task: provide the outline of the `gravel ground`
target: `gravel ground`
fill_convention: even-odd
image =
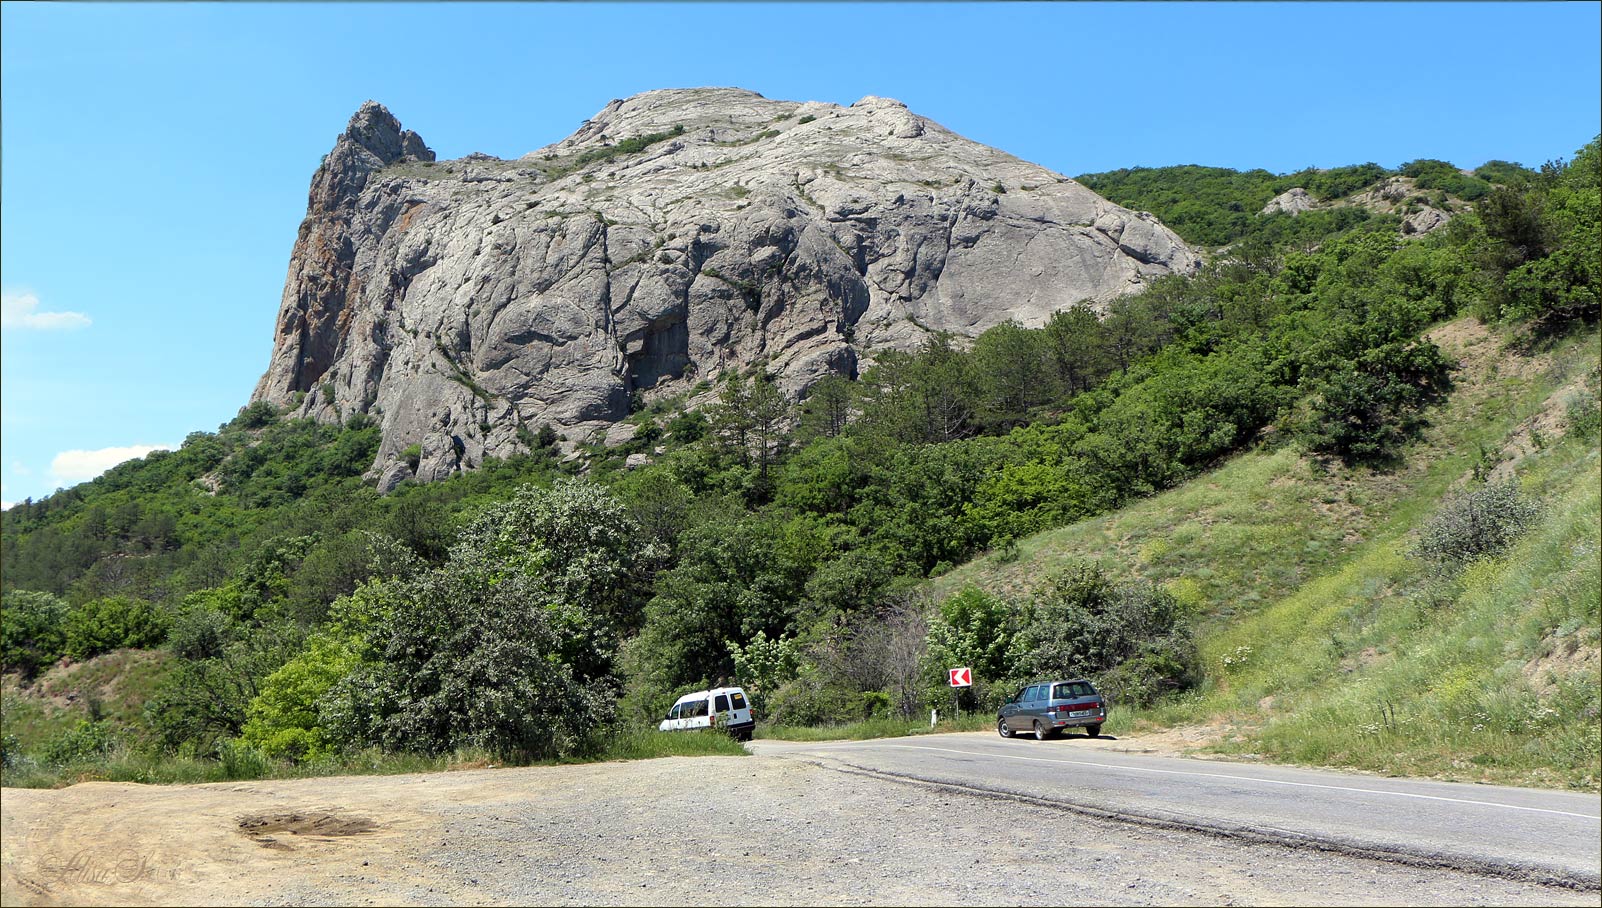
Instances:
[[[673,758],[629,763],[167,787],[90,783],[56,791],[4,791],[0,901],[11,904],[599,904],[603,905],[802,904],[1596,904],[1596,894],[1282,847],[1243,844],[1196,834],[1148,829],[1043,807],[976,797],[834,771],[791,759]]]

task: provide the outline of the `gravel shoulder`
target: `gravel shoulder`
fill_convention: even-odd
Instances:
[[[184,786],[86,783],[55,791],[6,789],[0,804],[0,899],[5,905],[254,904],[914,904],[1595,904],[1595,894],[1269,845],[1249,845],[1192,833],[1149,829],[1035,805],[1011,803],[835,771],[804,762],[756,756],[673,758],[624,763]]]

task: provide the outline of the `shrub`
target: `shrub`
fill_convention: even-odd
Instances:
[[[65,636],[64,653],[76,659],[85,659],[116,649],[128,647],[137,648],[154,646],[165,640],[169,622],[167,615],[151,603],[128,597],[117,596],[87,602],[68,612],[63,625]]]
[[[837,680],[827,677],[814,666],[809,666],[796,677],[780,687],[769,696],[767,709],[762,718],[776,725],[798,726],[840,723],[862,719],[864,705],[860,693],[853,691]]]
[[[1444,568],[1457,568],[1475,560],[1500,554],[1530,527],[1540,512],[1538,505],[1522,494],[1512,482],[1484,486],[1447,501],[1423,531],[1414,553]]]
[[[44,747],[42,755],[46,762],[58,766],[66,766],[92,762],[105,756],[115,744],[115,736],[109,723],[84,719]]]
[[[293,624],[277,623],[251,627],[235,626],[217,656],[192,661],[183,660],[160,682],[144,709],[147,723],[162,746],[172,749],[188,746],[204,752],[214,749],[219,739],[236,735],[245,721],[246,710],[259,691],[262,680],[285,663],[301,646],[304,636]]]
[[[356,654],[348,641],[325,634],[312,637],[306,649],[263,680],[260,691],[249,705],[240,738],[242,743],[259,748],[266,756],[300,761],[324,756],[332,747],[321,724],[318,708],[319,700],[356,665]]]
[[[743,648],[738,642],[728,641],[727,647],[733,660],[736,680],[743,686],[750,698],[753,707],[759,714],[765,712],[769,695],[796,677],[800,667],[799,648],[796,641],[783,636],[770,640],[764,631],[760,630]]]
[[[638,544],[639,529],[624,506],[603,489],[585,482],[565,481],[548,490],[526,485],[512,500],[492,506],[463,532],[446,565],[426,574],[366,588],[372,621],[357,649],[361,661],[319,702],[319,720],[337,743],[438,755],[460,748],[484,749],[510,759],[540,759],[594,751],[614,712],[612,672],[618,630],[633,621],[642,592],[636,571],[655,557],[654,546]]]
[[[1097,567],[1082,564],[1050,579],[1026,611],[1017,640],[1018,657],[1017,676],[1020,682],[1047,677],[1096,676],[1110,697],[1137,705],[1147,705],[1162,694],[1193,687],[1200,678],[1200,663],[1189,618],[1178,601],[1161,587],[1145,582],[1115,584]]]
[[[279,414],[276,407],[265,401],[257,401],[242,408],[231,426],[250,430],[264,428],[277,420]]]
[[[225,646],[235,638],[235,622],[226,614],[208,604],[206,593],[199,593],[186,598],[186,607],[173,622],[167,637],[168,647],[180,658],[193,661],[218,657],[223,654]]]
[[[386,612],[368,638],[364,662],[332,687],[322,704],[321,718],[333,739],[343,744],[431,754],[447,753],[461,747],[485,749],[511,759],[535,759],[580,753],[594,743],[594,732],[611,721],[613,697],[605,679],[581,677],[562,653],[572,639],[588,637],[582,617],[551,603],[541,583],[521,573],[500,578],[447,568],[393,586],[386,592]]]
[[[1567,404],[1565,418],[1565,433],[1583,437],[1595,437],[1602,429],[1602,408],[1599,408],[1599,387],[1602,387],[1602,375],[1595,368],[1586,378],[1586,388],[1573,396]]]
[[[67,609],[59,599],[47,593],[16,590],[5,592],[0,614],[0,663],[6,671],[19,671],[27,680],[61,657],[65,645],[64,623]]]

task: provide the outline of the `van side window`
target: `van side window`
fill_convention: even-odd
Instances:
[[[676,704],[671,709],[667,717],[669,719],[675,719],[680,718],[682,704]]]
[[[729,710],[729,700],[726,695],[720,694],[715,698],[714,709],[717,712],[725,712]]]
[[[746,700],[742,692],[735,692],[731,694],[734,709],[746,709]]]
[[[681,717],[690,718],[703,716],[707,715],[707,700],[699,700],[685,704],[685,710]]]

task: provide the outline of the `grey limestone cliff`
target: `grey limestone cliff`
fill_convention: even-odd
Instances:
[[[418,444],[417,479],[432,480],[526,448],[532,430],[546,423],[576,439],[599,434],[628,413],[631,397],[676,393],[728,369],[763,363],[792,396],[827,374],[853,375],[881,349],[914,347],[935,330],[971,337],[1009,318],[1030,327],[1077,301],[1098,306],[1159,276],[1196,270],[1199,258],[1154,217],[1114,205],[1064,176],[957,135],[889,100],[870,96],[850,106],[776,101],[737,89],[658,90],[611,103],[565,140],[510,161],[479,154],[444,163],[379,104],[363,104],[313,178],[308,210],[291,257],[270,365],[253,396],[326,421],[368,412],[383,425],[383,441],[373,471],[385,488],[413,474],[400,453]]]

